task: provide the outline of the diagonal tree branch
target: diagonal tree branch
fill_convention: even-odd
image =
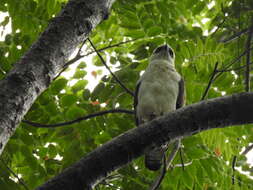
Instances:
[[[90,39],[88,37],[88,40],[95,51],[99,57],[101,61],[103,64],[113,77],[119,84],[124,90],[132,96],[134,96],[134,93],[127,88],[118,78],[111,70],[108,65],[107,65],[105,61],[96,48]]]
[[[36,42],[32,46],[26,54],[15,64],[13,68],[0,83],[0,155],[12,134],[15,132],[17,126],[38,96],[47,88],[57,74],[64,68],[64,64],[68,58],[80,43],[85,40],[93,29],[104,20],[108,18],[109,12],[114,0],[70,0],[59,14],[59,15],[52,19],[49,25]]]
[[[122,113],[133,114],[135,113],[131,110],[117,109],[113,109],[111,110],[107,110],[94,113],[78,118],[77,119],[65,122],[53,124],[43,124],[30,121],[26,120],[22,120],[22,122],[30,125],[34,127],[43,128],[53,128],[60,127],[73,124],[76,123],[89,119],[90,119],[94,117],[100,116],[111,113]]]
[[[253,111],[253,93],[240,93],[229,96],[202,101],[192,105],[186,106],[168,114],[153,120],[138,127],[139,128],[134,128],[115,138],[94,150],[79,161],[43,185],[37,188],[37,190],[68,190],[73,189],[78,190],[89,189],[105,177],[111,172],[119,168],[144,154],[145,150],[164,144],[166,142],[171,143],[183,137],[188,136],[207,130],[214,128],[220,128],[237,125],[253,123],[253,119],[252,115]]]

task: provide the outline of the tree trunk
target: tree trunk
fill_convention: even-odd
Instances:
[[[108,142],[90,153],[72,166],[63,171],[62,173],[38,188],[38,190],[76,190],[91,189],[97,182],[105,177],[111,172],[130,162],[143,154],[145,150],[162,144],[166,142],[172,142],[181,137],[189,136],[200,132],[206,130],[214,128],[218,128],[235,125],[253,123],[253,93],[242,93],[220,98],[212,99],[188,106],[182,108],[144,124],[137,128],[132,129]]]
[[[1,82],[0,80],[0,154],[1,154],[6,144],[15,131],[16,128],[23,117],[36,99],[49,85],[55,76],[63,67],[67,59],[80,43],[87,38],[92,29],[96,27],[99,23],[107,18],[109,14],[109,10],[114,1],[115,0],[70,0],[66,6],[57,17],[53,19],[46,30],[42,33],[37,42],[35,42],[27,53],[15,64],[13,68]]]

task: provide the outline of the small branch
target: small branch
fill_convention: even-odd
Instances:
[[[105,61],[96,48],[89,38],[87,38],[93,48],[99,57],[101,61],[103,64],[114,78],[126,92],[133,96],[134,96],[133,92],[128,89],[117,77],[110,69],[108,65],[107,65]]]
[[[166,157],[164,153],[164,157],[163,161],[164,159],[163,167],[164,165],[163,169],[160,174],[151,186],[150,190],[154,190],[158,189],[162,181],[165,176],[167,170],[170,168],[171,164],[175,157],[180,147],[181,141],[182,140],[177,140],[174,144],[174,146],[166,162]]]
[[[98,112],[81,117],[71,121],[65,122],[54,124],[42,124],[26,120],[21,121],[34,127],[41,128],[54,128],[69,125],[83,121],[94,117],[100,116],[111,113],[122,113],[133,114],[135,113],[131,110],[117,109],[113,109],[111,110],[107,110]]]
[[[235,173],[234,175],[235,171],[235,167],[237,159],[237,156],[233,156],[232,167],[233,174],[232,175],[232,182],[233,186],[235,183]]]
[[[247,52],[253,49],[253,47],[251,47],[251,48],[246,50],[242,53],[236,58],[233,60],[228,64],[227,65],[223,70],[227,70],[227,69],[240,60],[243,56],[247,54]],[[214,79],[215,80],[223,74],[223,72],[220,72],[219,75],[218,73]],[[222,70],[218,70],[221,71],[222,71]]]
[[[219,22],[219,26],[218,24],[217,29],[210,35],[215,35],[220,28],[225,22],[227,18],[226,16],[220,24]]]
[[[182,148],[180,146],[179,149],[180,159],[181,163],[183,172],[185,170],[185,166],[182,153]]]
[[[253,144],[252,144],[248,146],[247,146],[243,152],[242,151],[242,155],[245,155],[249,153],[247,152],[250,152],[253,148]]]
[[[167,168],[166,167],[167,171],[170,167],[172,163],[172,162],[174,159],[179,149],[181,144],[181,140],[177,140],[174,144],[174,146],[167,160],[167,164],[166,162]]]
[[[201,99],[202,100],[204,100],[206,96],[207,95],[212,83],[213,83],[214,79],[214,78],[217,73],[218,62],[216,62],[214,69],[210,78],[207,86]]]
[[[99,52],[101,52],[107,49],[114,48],[112,47],[117,47],[124,44],[132,42],[137,40],[139,39],[133,39],[129,40],[121,42],[107,46],[96,50]],[[81,56],[84,57],[90,55],[94,53],[96,53],[95,49],[94,51],[89,52],[86,54]]]
[[[67,68],[67,67],[75,62],[81,58],[82,58],[81,54],[81,50],[83,47],[86,41],[86,38],[81,44],[81,45],[75,57],[67,62],[63,67],[63,68],[54,79],[54,80],[58,78]]]
[[[244,29],[229,37],[227,39],[221,40],[218,42],[226,43],[230,42],[236,39],[242,35],[248,33],[250,29],[249,28],[245,28],[247,29]]]
[[[0,160],[1,160],[3,164],[7,169],[18,181],[24,188],[24,189],[29,190],[29,189],[26,183],[20,178],[18,176],[12,169],[8,167],[4,160],[1,158]]]
[[[166,163],[167,163],[165,154],[164,152],[163,159],[163,168],[160,175],[158,177],[155,181],[151,186],[149,190],[154,190],[158,189],[166,173],[167,169],[166,170],[167,166]]]
[[[250,91],[250,65],[251,51],[248,51],[247,50],[251,49],[250,48],[253,32],[253,26],[252,24],[249,30],[248,38],[246,44],[246,49],[247,52],[246,57],[246,63],[245,78],[245,91],[248,92]],[[251,21],[253,20],[252,18]]]
[[[70,60],[66,63],[65,64],[62,71],[56,76],[54,80],[60,76],[68,67],[70,65],[74,63],[82,58],[90,55],[96,52],[96,51],[92,51],[87,53],[83,55],[81,55],[81,50],[83,46],[83,44],[79,49],[78,53],[77,54],[74,58]],[[137,40],[139,39],[131,39],[133,40],[129,40],[122,42],[121,42],[114,44],[101,48],[97,50],[99,52],[101,52],[107,49],[114,48],[112,47],[117,47],[124,44],[132,42]],[[85,40],[84,42],[86,42]]]
[[[243,65],[241,66],[236,68],[226,69],[220,69],[216,71],[218,72],[224,72],[237,71],[242,69],[246,67],[248,65]],[[253,62],[251,62],[250,65],[253,64]]]

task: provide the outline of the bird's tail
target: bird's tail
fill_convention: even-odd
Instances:
[[[153,149],[145,154],[145,166],[149,169],[154,171],[159,170],[162,164],[163,159],[164,149],[161,147],[157,147]]]

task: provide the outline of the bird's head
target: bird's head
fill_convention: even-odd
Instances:
[[[166,44],[166,45],[159,46],[159,47],[155,49],[151,56],[151,60],[158,59],[166,60],[170,63],[174,65],[175,54],[173,50],[170,46]]]

